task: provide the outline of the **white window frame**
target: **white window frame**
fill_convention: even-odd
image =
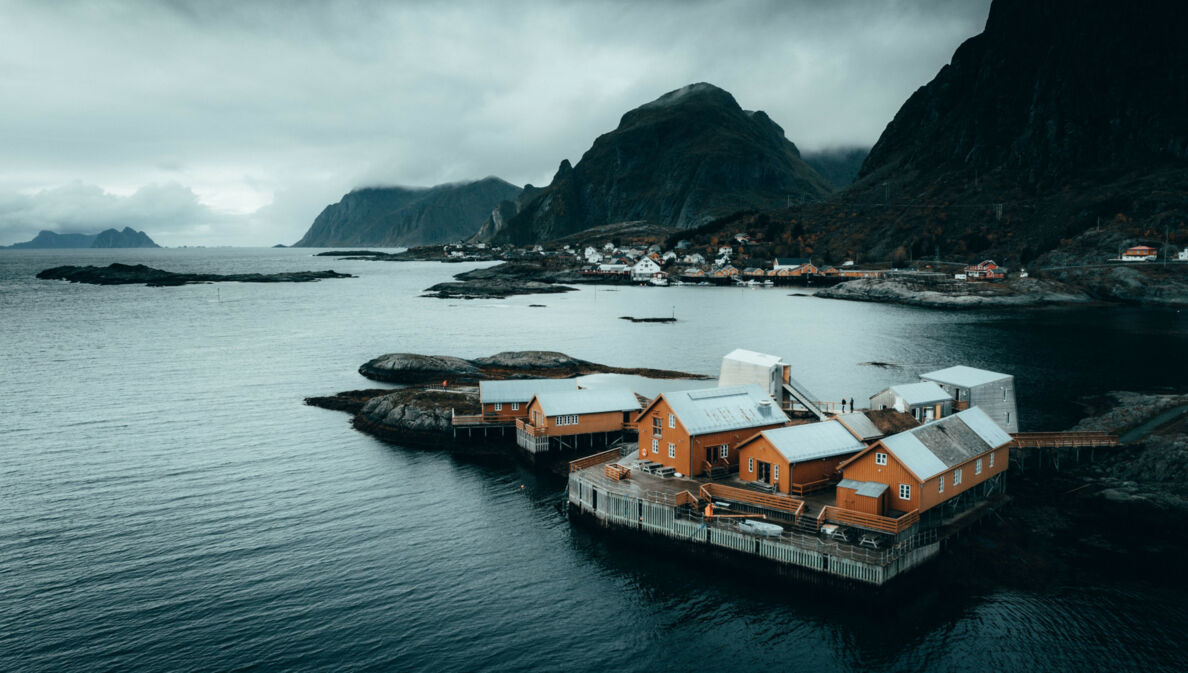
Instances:
[[[502,403],[494,403],[494,410],[497,412],[502,411]]]
[[[749,456],[748,461],[748,472],[753,474],[754,470],[754,458]]]
[[[512,405],[512,410],[514,411],[518,411],[520,406],[521,405],[517,402],[513,402]]]
[[[675,459],[676,445],[670,442],[668,445],[668,457]]]
[[[777,483],[779,480],[779,464],[773,464],[772,479],[773,483]]]
[[[899,498],[902,500],[911,500],[911,484],[900,483],[899,486]]]
[[[995,451],[994,453],[993,451],[989,453],[989,467],[993,468],[995,463]]]
[[[944,493],[945,487],[945,477],[942,473],[939,478],[938,487],[938,493]]]
[[[675,429],[676,427],[676,420],[674,414],[670,413],[668,416],[668,427]]]
[[[887,465],[887,454],[882,452],[875,452],[875,465]]]
[[[983,460],[982,458],[978,458],[975,463],[975,475],[980,475],[982,472]]]
[[[960,485],[962,481],[962,472],[961,468],[954,469],[954,475],[953,482],[954,486]]]
[[[658,437],[662,435],[662,421],[659,416],[653,416],[652,432],[653,436]]]
[[[719,446],[719,457],[725,459],[729,457],[729,444],[724,444]]]
[[[652,453],[658,453],[659,451],[659,440],[654,438],[652,440]]]

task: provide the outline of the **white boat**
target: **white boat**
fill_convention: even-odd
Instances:
[[[651,285],[656,286],[668,286],[669,282],[666,278],[660,277],[654,277],[649,280]]]
[[[784,531],[783,527],[778,525],[749,519],[745,519],[738,524],[739,529],[744,532],[764,536],[776,537],[781,535]]]

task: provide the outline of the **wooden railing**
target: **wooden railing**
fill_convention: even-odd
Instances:
[[[615,481],[619,481],[630,478],[631,470],[621,465],[613,463],[610,463],[606,465],[604,470],[607,477]]]
[[[710,483],[701,485],[700,493],[703,498],[711,500],[715,498],[791,514],[794,521],[798,518],[805,508],[805,501],[785,496],[771,495],[740,488]]]
[[[480,415],[462,415],[454,414],[452,418],[452,425],[457,426],[482,425],[485,421],[484,416]]]
[[[618,448],[616,448],[569,462],[569,472],[574,472],[619,458],[621,453]]]
[[[899,534],[919,522],[919,510],[915,510],[898,518],[893,518],[842,509],[826,505],[818,517],[818,529],[823,521],[836,523],[893,534]]]
[[[837,482],[832,478],[827,478],[805,483],[794,483],[790,484],[790,490],[791,494],[800,496],[827,488]]]
[[[547,428],[536,426],[529,422],[522,419],[516,419],[516,427],[518,431],[521,431],[531,436],[536,437],[547,435]]]
[[[1012,436],[1014,440],[1012,446],[1020,448],[1075,448],[1112,447],[1118,445],[1118,435],[1102,432],[1032,432],[1030,433],[1016,433]]]
[[[698,497],[687,490],[679,492],[675,496],[675,502],[677,506],[684,505],[691,505],[696,509],[699,503]]]

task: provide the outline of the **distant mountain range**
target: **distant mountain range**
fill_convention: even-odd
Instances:
[[[111,228],[96,234],[60,234],[46,230],[41,231],[33,240],[6,246],[10,249],[56,249],[79,248],[160,248],[145,232],[125,227],[122,231]]]
[[[375,187],[356,190],[347,194],[337,203],[326,207],[294,247],[326,247],[359,246],[397,247],[437,244],[471,238],[500,202],[514,199],[521,193],[520,188],[496,177],[488,177],[474,182],[439,185],[427,188]]]
[[[785,137],[783,129],[761,111],[744,111],[729,93],[709,83],[695,83],[676,90],[624,114],[617,129],[598,137],[576,166],[564,160],[550,184],[530,199],[501,207],[479,234],[479,239],[523,244],[556,239],[594,227],[625,221],[644,221],[665,227],[690,228],[741,210],[769,209],[795,202],[820,200],[832,192],[826,181],[802,159],[795,145]]]

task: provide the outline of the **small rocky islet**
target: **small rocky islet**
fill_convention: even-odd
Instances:
[[[109,285],[142,284],[149,287],[162,287],[201,283],[230,282],[261,283],[296,282],[313,282],[325,279],[350,278],[354,276],[329,270],[323,271],[303,271],[262,274],[257,273],[239,274],[182,273],[166,271],[141,264],[133,265],[114,263],[106,267],[96,266],[62,266],[46,269],[35,275],[40,280],[62,280],[77,283]]]

